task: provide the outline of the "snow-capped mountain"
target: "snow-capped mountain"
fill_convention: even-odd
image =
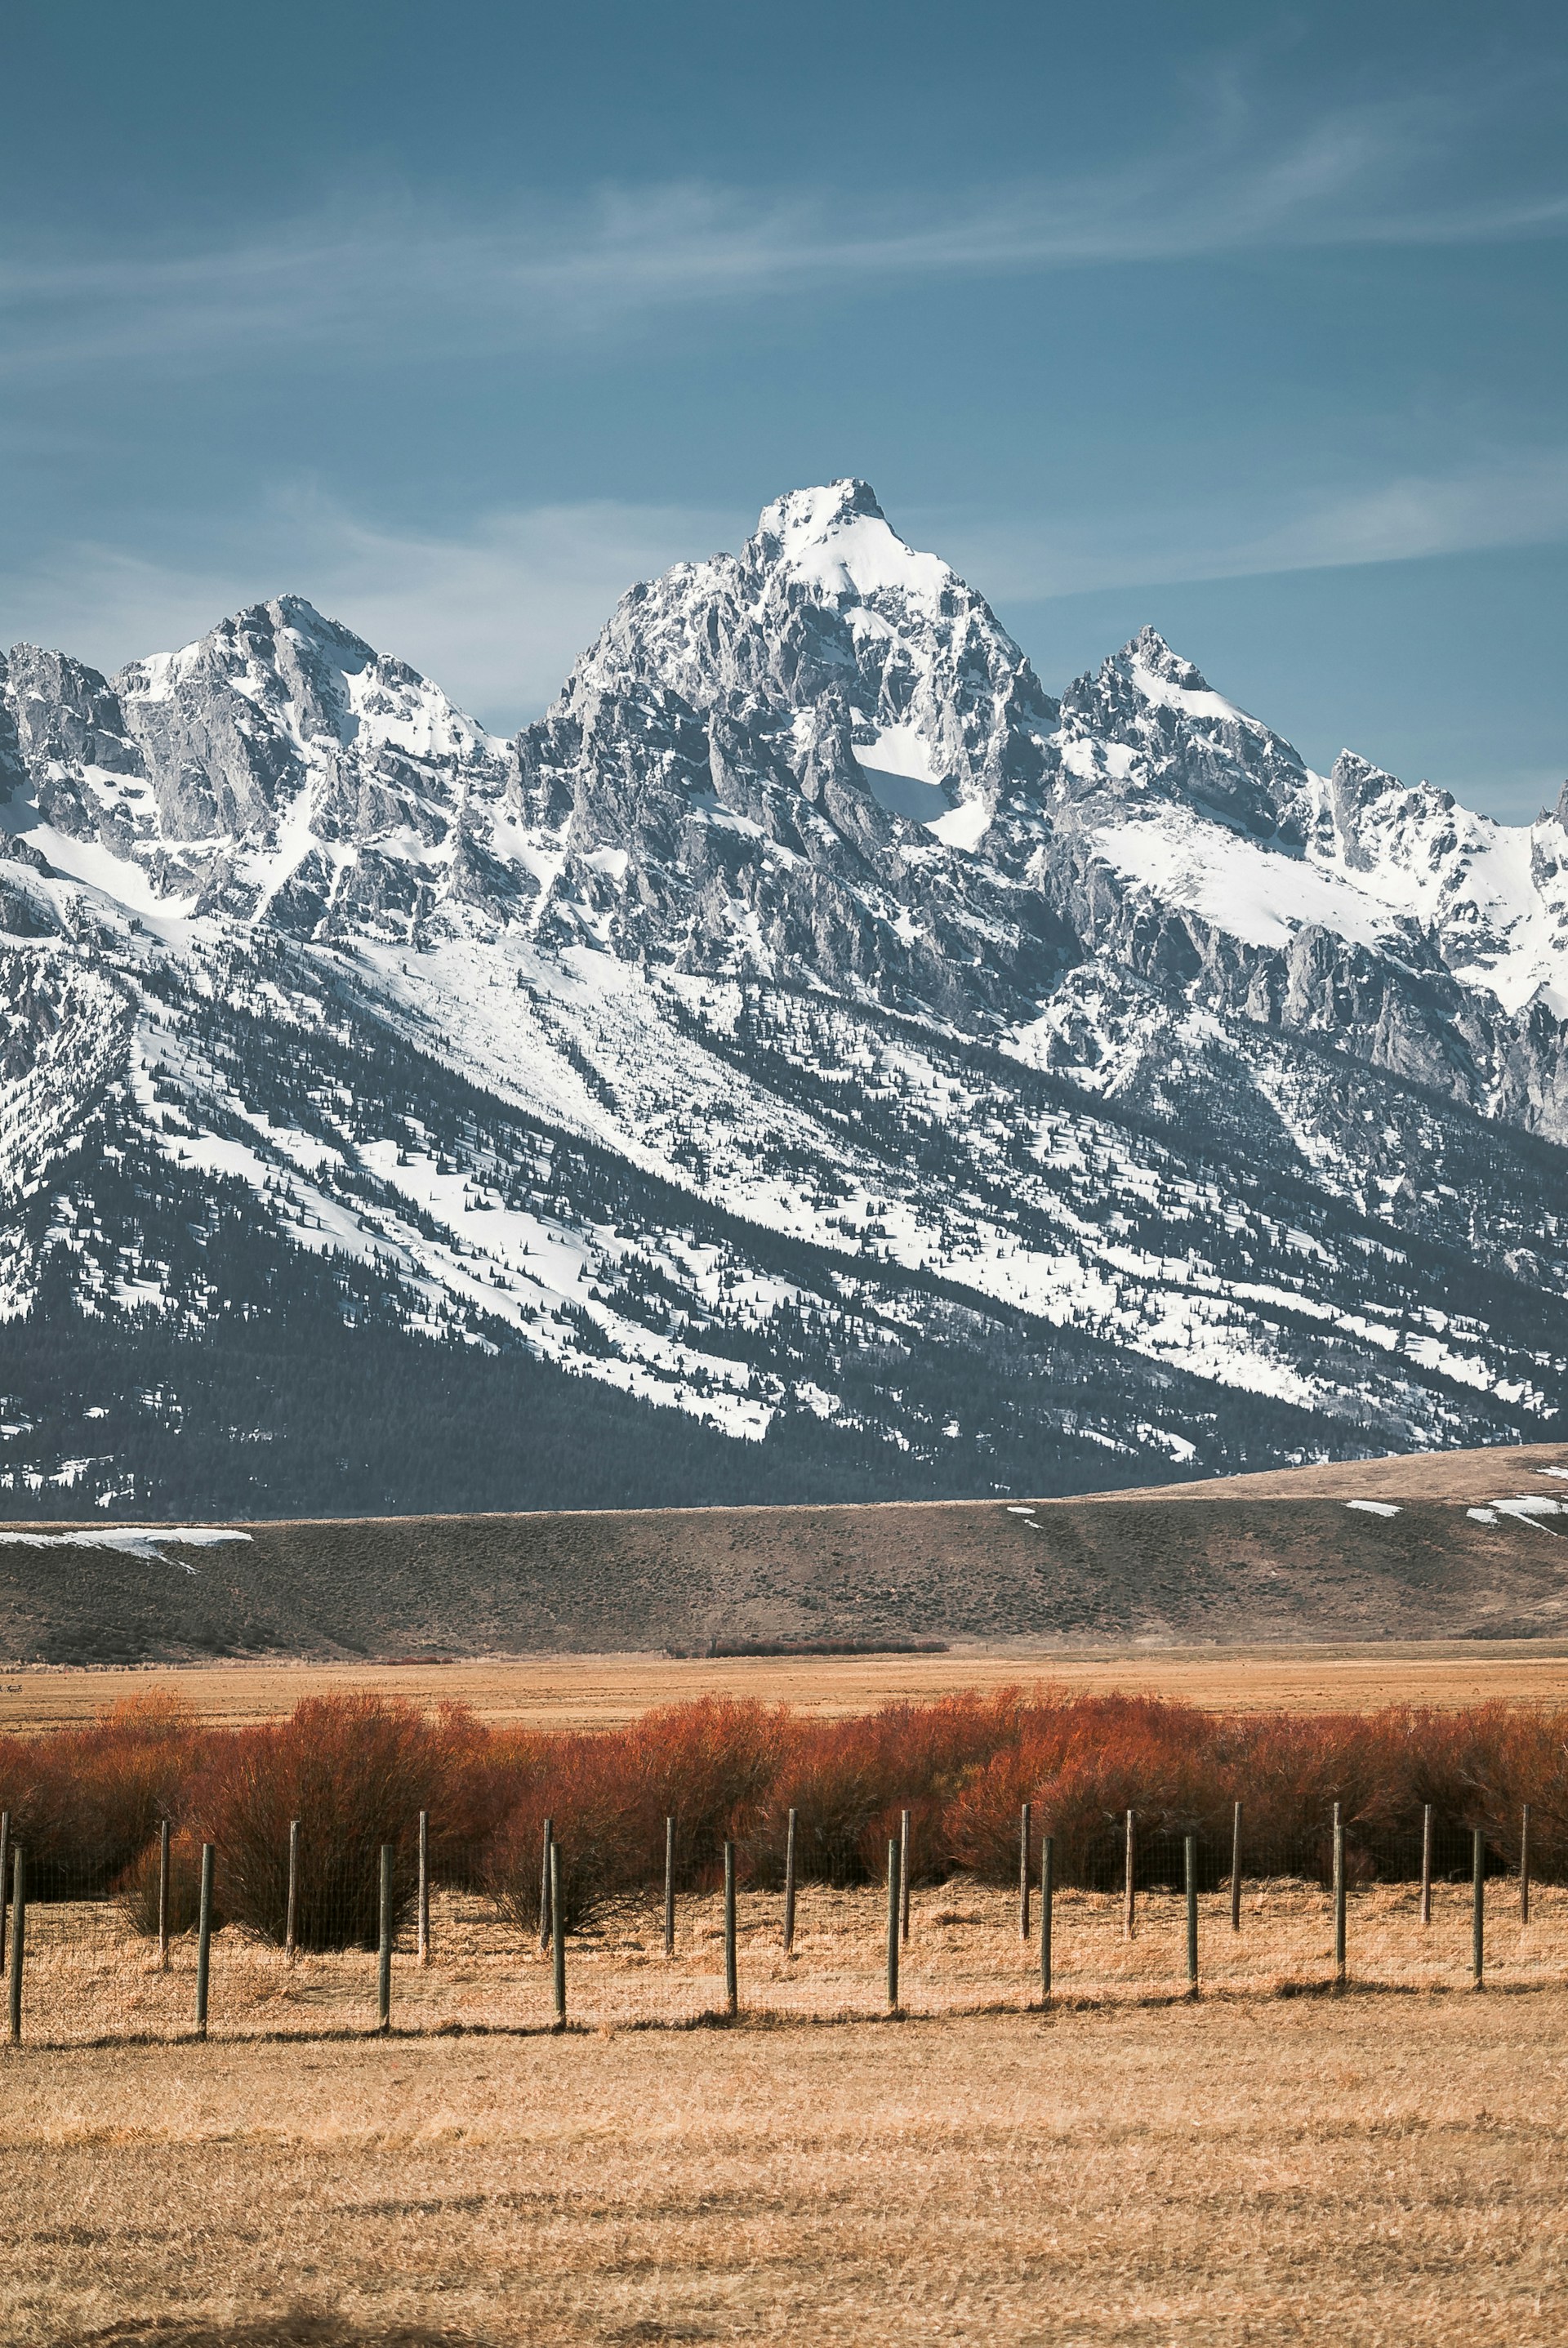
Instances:
[[[1511,830],[1344,754],[1325,778],[1147,630],[1056,702],[980,597],[940,561],[903,545],[861,482],[780,498],[743,548],[630,590],[543,719],[498,742],[424,679],[290,597],[107,680],[61,654],[18,646],[0,676],[1,1174],[8,1200],[0,1263],[1,1487],[26,1505],[490,1506],[562,1498],[1058,1488],[1409,1444],[1517,1439],[1558,1419],[1564,1385],[1568,843],[1562,810]]]

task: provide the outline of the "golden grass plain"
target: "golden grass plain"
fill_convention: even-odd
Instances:
[[[178,2039],[193,2030],[195,1936],[176,1938],[166,1972],[116,1901],[32,1903],[26,1928],[25,2043],[61,2045],[141,2036]],[[738,1896],[738,1967],[745,2016],[756,2025],[877,2020],[886,2010],[886,1890],[874,1886],[836,1890],[808,1883],[799,1890],[794,1952],[782,1951],[782,1895],[743,1890]],[[567,1939],[569,2020],[583,2030],[686,2029],[724,2012],[722,1898],[717,1894],[679,1899],[674,1958],[664,1957],[662,1905],[636,1901]],[[480,1894],[441,1891],[432,1900],[431,1962],[422,1967],[407,1948],[394,1955],[393,2022],[397,2033],[548,2031],[553,2024],[551,1962],[533,1940]],[[1028,2009],[1041,2000],[1037,1939],[1020,1934],[1016,1894],[959,1878],[913,1892],[899,1982],[902,2010],[918,2019]],[[377,1957],[372,1950],[302,1953],[294,1960],[232,1926],[212,1937],[209,2029],[213,2039],[371,2032],[377,2024]],[[1241,1931],[1232,1931],[1228,1890],[1200,1898],[1200,1984],[1206,1996],[1268,1999],[1329,1990],[1334,1979],[1332,1899],[1319,1887],[1284,1878],[1244,1882]],[[1125,1937],[1120,1892],[1057,1891],[1053,1931],[1054,1999],[1078,2009],[1185,1996],[1185,1901],[1171,1892],[1140,1892],[1134,1937]],[[1349,1977],[1365,1989],[1438,1994],[1470,1989],[1470,1886],[1437,1882],[1430,1926],[1420,1926],[1414,1884],[1355,1888],[1347,1900]],[[1528,1929],[1520,1928],[1517,1882],[1498,1877],[1487,1884],[1488,1988],[1502,1995],[1568,1986],[1568,1888],[1535,1885]]]
[[[601,2024],[581,2033],[12,2050],[0,2056],[4,2338],[16,2348],[284,2348],[808,2339],[815,2343],[1204,2343],[1423,2342],[1436,2348],[1554,2348],[1568,2327],[1568,2254],[1561,2220],[1568,2172],[1568,1992],[1519,1981],[1480,1996],[1419,1986],[1327,1995],[1131,1999],[921,2020],[650,2031]],[[853,1941],[865,1972],[875,1900],[825,1907],[818,1925]],[[916,1942],[949,1929],[975,1949],[1006,1933],[1006,1917],[944,1929],[923,1914]],[[1303,1914],[1279,1929],[1318,1967],[1323,1916]],[[1463,1919],[1443,1910],[1435,1930],[1451,1975]],[[1382,1931],[1404,1950],[1417,1926],[1391,1902]],[[745,1947],[742,1988],[759,1987],[760,1950]],[[512,1961],[535,2017],[542,1984]],[[1086,1921],[1064,1903],[1064,1943]]]
[[[14,1666],[0,1678],[0,1733],[32,1735],[90,1723],[127,1696],[165,1692],[183,1698],[204,1721],[232,1725],[285,1715],[304,1696],[369,1691],[432,1707],[448,1700],[468,1704],[483,1721],[544,1729],[614,1728],[652,1707],[712,1694],[787,1703],[810,1715],[846,1717],[896,1700],[926,1701],[954,1691],[1045,1686],[1075,1694],[1135,1693],[1168,1696],[1217,1711],[1363,1712],[1401,1703],[1449,1709],[1494,1699],[1532,1705],[1568,1704],[1568,1641],[1483,1641],[1242,1648],[956,1648],[942,1654],[681,1659],[645,1653],[471,1658],[448,1664],[266,1663],[116,1667]]]
[[[165,1974],[110,1903],[32,1909],[24,2044],[0,2051],[0,2339],[32,2348],[501,2348],[689,2341],[1016,2343],[1057,2348],[1295,2343],[1534,2348],[1568,2337],[1568,1890],[1537,1886],[1526,1932],[1511,1881],[1488,1885],[1488,1989],[1470,1992],[1469,1887],[1440,1884],[1424,1932],[1411,1886],[1357,1889],[1350,1898],[1348,1989],[1334,1993],[1330,1901],[1301,1883],[1249,1883],[1236,1938],[1224,1893],[1201,1901],[1202,1996],[1186,1997],[1182,1902],[1147,1894],[1129,1943],[1115,1896],[1066,1891],[1056,1903],[1056,2001],[1040,2012],[1037,1950],[1018,1935],[1015,1896],[960,1880],[916,1892],[898,2021],[884,2010],[885,1893],[803,1890],[795,1958],[783,1957],[776,1895],[740,1895],[739,2022],[725,2024],[719,1902],[683,1899],[673,1963],[652,1909],[631,1909],[569,1942],[569,2032],[552,2031],[549,1964],[480,1897],[438,1896],[431,1966],[396,1957],[391,2036],[376,2036],[374,1954],[303,1957],[298,1964],[231,1930],[214,1941],[210,2041],[193,2042],[194,1947],[181,1939]],[[686,1694],[752,1694],[827,1714],[1003,1683],[1146,1689],[1226,1709],[1366,1710],[1385,1703],[1563,1702],[1568,1653],[1481,1642],[1441,1647],[737,1660],[545,1656],[425,1669],[253,1665],[10,1674],[6,1725],[43,1731],[95,1716],[124,1694],[169,1686],[214,1721],[276,1716],[304,1694],[355,1686],[470,1702],[487,1718],[605,1727]]]

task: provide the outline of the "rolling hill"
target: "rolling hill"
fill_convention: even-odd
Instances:
[[[656,1509],[240,1523],[186,1529],[44,1525],[0,1531],[0,1653],[28,1661],[120,1663],[228,1655],[392,1656],[705,1647],[735,1641],[1241,1642],[1568,1636],[1568,1444],[1325,1466],[1168,1488],[1047,1500]]]

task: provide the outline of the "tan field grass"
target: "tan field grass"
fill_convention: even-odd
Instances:
[[[461,1701],[489,1724],[566,1730],[622,1727],[651,1707],[712,1694],[786,1703],[810,1715],[846,1717],[896,1701],[926,1701],[959,1691],[1042,1685],[1067,1694],[1140,1694],[1162,1696],[1223,1712],[1367,1712],[1394,1703],[1451,1709],[1496,1699],[1528,1705],[1568,1704],[1568,1643],[1546,1640],[1394,1643],[1334,1647],[1087,1651],[1018,1645],[926,1655],[682,1660],[650,1653],[506,1656],[438,1665],[262,1663],[118,1668],[14,1667],[0,1678],[0,1733],[36,1734],[91,1723],[128,1695],[178,1694],[207,1723],[232,1725],[284,1716],[304,1697],[369,1692],[425,1705]]]
[[[0,2060],[5,2339],[17,2348],[156,2342],[158,2348],[552,2343],[806,2339],[813,2343],[1223,2343],[1421,2342],[1430,2348],[1556,2348],[1568,2326],[1563,2206],[1568,2181],[1568,1993],[1224,2000],[849,2026],[50,2051],[26,2047]]]
[[[193,2029],[196,1955],[193,1935],[174,1941],[168,1972],[112,1902],[36,1904],[28,1913],[25,2037],[58,2045],[139,2036],[181,2037]],[[872,2018],[886,2011],[886,1893],[876,1888],[835,1891],[807,1885],[799,1894],[794,1953],[783,1952],[781,1898],[745,1892],[738,1900],[738,1970],[742,2006],[751,2022]],[[532,2033],[554,2025],[551,1962],[536,1942],[480,1896],[444,1893],[432,1903],[432,1962],[422,1968],[407,1949],[394,1955],[392,2017],[398,2034],[466,2030]],[[688,2026],[725,2011],[722,1901],[716,1896],[678,1901],[675,1957],[664,1958],[662,1910],[636,1907],[567,1941],[568,2018],[584,2029]],[[1040,2001],[1037,1899],[1028,1941],[1020,1934],[1016,1895],[961,1879],[913,1894],[910,1940],[901,1952],[900,2007],[917,2018],[1028,2008]],[[301,1955],[294,1961],[232,1928],[213,1937],[208,2031],[215,2038],[369,2032],[377,2025],[377,1958],[370,1950]],[[1184,1900],[1169,1893],[1140,1894],[1134,1938],[1125,1938],[1120,1896],[1068,1890],[1055,1898],[1053,1994],[1076,2006],[1169,2000],[1187,1994]],[[1249,1998],[1326,1988],[1334,1979],[1332,1900],[1323,1890],[1286,1879],[1245,1884],[1241,1932],[1232,1932],[1228,1891],[1200,1899],[1200,1985],[1207,1995]],[[1348,1899],[1347,1970],[1359,1985],[1405,1992],[1468,1991],[1471,1978],[1470,1887],[1434,1886],[1432,1925],[1421,1928],[1414,1885],[1358,1889]],[[1487,1982],[1499,1993],[1568,1983],[1568,1889],[1535,1887],[1529,1930],[1520,1929],[1516,1885],[1500,1878],[1488,1886]]]

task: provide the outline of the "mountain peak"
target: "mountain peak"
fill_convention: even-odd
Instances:
[[[204,642],[225,638],[266,641],[283,631],[341,661],[345,654],[356,669],[377,658],[376,649],[346,626],[321,613],[305,596],[287,593],[256,603],[220,623]]]
[[[819,542],[839,529],[862,519],[886,524],[886,517],[869,482],[848,476],[831,483],[790,490],[771,501],[761,512],[755,535],[758,539],[777,540],[786,561],[804,545]]]
[[[962,587],[954,572],[937,557],[912,550],[891,527],[869,483],[851,478],[786,493],[765,509],[743,558],[752,569],[781,572],[827,601],[841,604],[860,603],[881,593],[897,594],[934,616],[945,595]]]
[[[1331,779],[1343,788],[1353,790],[1364,797],[1377,796],[1384,790],[1400,788],[1398,778],[1348,747],[1340,749],[1331,770]]]
[[[1073,681],[1064,696],[1064,706],[1080,713],[1091,724],[1103,723],[1107,709],[1119,709],[1126,719],[1141,721],[1153,707],[1200,719],[1233,719],[1256,728],[1258,723],[1214,691],[1197,666],[1174,651],[1156,628],[1146,624],[1116,653],[1104,659],[1098,672],[1089,671]]]
[[[1196,665],[1174,651],[1157,629],[1146,623],[1111,659],[1110,664],[1140,683],[1140,675],[1182,693],[1212,693],[1212,689]]]
[[[163,699],[180,680],[215,675],[231,678],[242,673],[285,673],[292,677],[304,662],[317,685],[329,671],[356,675],[377,663],[376,649],[346,626],[322,613],[303,595],[285,594],[252,604],[221,620],[205,633],[169,654],[152,654],[129,664],[115,680],[117,690],[132,700]]]

